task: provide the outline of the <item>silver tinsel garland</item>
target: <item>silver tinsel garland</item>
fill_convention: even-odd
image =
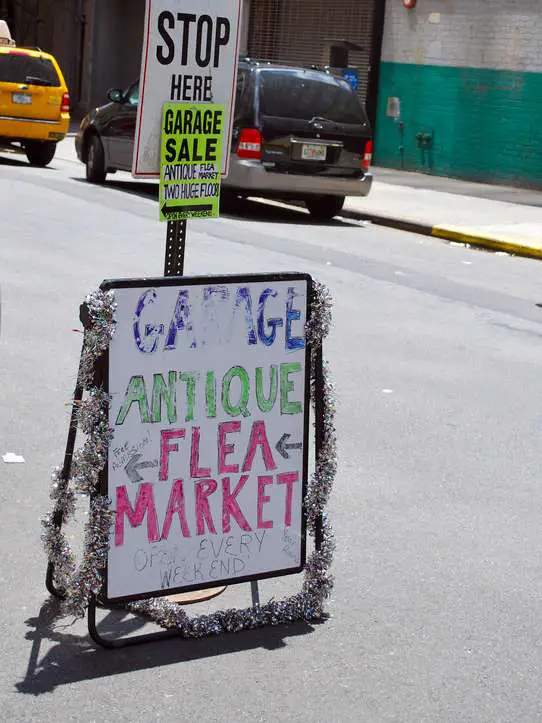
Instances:
[[[48,560],[53,563],[55,584],[68,593],[63,607],[64,614],[83,617],[91,594],[98,595],[102,586],[102,572],[106,564],[111,524],[110,500],[97,494],[99,474],[106,463],[111,433],[108,426],[108,396],[101,390],[93,387],[95,362],[107,347],[114,332],[114,299],[112,294],[98,291],[86,299],[93,325],[86,331],[79,380],[89,395],[79,408],[78,422],[87,439],[83,447],[74,454],[72,474],[69,480],[62,479],[60,471],[55,469],[51,494],[53,509],[43,521],[43,541]],[[324,363],[323,378],[323,434],[314,474],[309,483],[305,504],[308,534],[314,537],[320,519],[320,548],[312,552],[305,565],[303,585],[300,592],[284,599],[242,609],[220,610],[208,615],[189,617],[182,606],[161,597],[135,602],[125,605],[130,612],[144,617],[167,629],[178,629],[184,637],[193,638],[303,620],[317,620],[324,615],[324,603],[331,593],[334,581],[329,571],[334,551],[334,540],[331,526],[324,514],[336,473],[335,396],[328,368]],[[57,513],[61,511],[64,522],[72,516],[75,508],[75,491],[92,495],[88,522],[86,526],[83,560],[77,569],[74,555],[59,525],[54,524]],[[311,315],[306,324],[306,337],[313,350],[321,345],[331,326],[331,295],[323,284],[315,282],[311,302]],[[315,369],[313,357],[311,368],[311,397],[314,405]]]
[[[63,477],[61,468],[56,468],[52,475],[52,487],[50,496],[53,504],[49,513],[42,521],[42,540],[48,561],[53,567],[54,573],[53,578],[56,588],[66,593],[62,608],[64,614],[79,617],[84,616],[91,593],[98,594],[102,585],[101,573],[107,556],[109,531],[111,524],[111,515],[108,498],[100,496],[93,497],[90,506],[89,518],[86,526],[83,558],[77,567],[75,556],[62,528],[75,514],[76,493],[93,494],[98,490],[99,474],[106,464],[108,447],[111,436],[108,424],[108,396],[100,389],[93,386],[95,363],[107,348],[114,332],[114,317],[115,303],[113,293],[99,290],[87,297],[85,301],[92,324],[85,331],[78,380],[78,384],[88,392],[87,397],[78,406],[76,415],[78,428],[87,436],[84,445],[73,456],[71,476],[67,478]]]

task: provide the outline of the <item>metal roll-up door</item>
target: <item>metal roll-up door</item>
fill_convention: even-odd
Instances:
[[[362,47],[361,51],[349,51],[349,65],[357,68],[359,75],[359,97],[366,102],[373,36],[374,0],[252,0],[251,9],[248,50],[250,57],[297,64],[305,66],[313,64],[329,64],[329,43],[339,40],[350,41]]]

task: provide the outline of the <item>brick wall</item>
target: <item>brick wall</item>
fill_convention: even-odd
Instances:
[[[376,162],[384,165],[481,180],[513,182],[541,186],[542,136],[538,119],[542,113],[542,0],[419,0],[416,10],[404,10],[401,0],[387,0],[380,83],[375,155]]]

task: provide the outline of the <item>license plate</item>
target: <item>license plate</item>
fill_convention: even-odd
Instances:
[[[32,97],[30,94],[20,93],[14,93],[12,96],[13,103],[18,104],[31,104],[32,102]]]
[[[301,150],[301,157],[303,160],[324,161],[326,160],[327,150],[327,146],[322,144],[303,144]]]

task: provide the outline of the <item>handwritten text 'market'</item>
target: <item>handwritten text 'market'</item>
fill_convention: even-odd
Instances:
[[[242,462],[236,458],[235,445],[228,435],[241,432],[241,423],[236,421],[218,424],[217,447],[217,479],[211,477],[211,466],[205,467],[199,458],[200,427],[193,427],[190,449],[190,485],[193,490],[193,508],[188,516],[195,521],[192,529],[188,522],[187,507],[184,479],[175,479],[172,485],[164,518],[160,526],[154,496],[154,485],[147,481],[138,486],[133,505],[126,485],[117,486],[116,492],[115,546],[122,546],[124,542],[125,517],[132,527],[140,527],[146,516],[148,543],[168,540],[173,520],[178,520],[182,537],[223,534],[230,533],[232,519],[241,531],[250,532],[254,529],[272,529],[275,522],[265,517],[265,507],[271,500],[267,487],[284,489],[284,514],[282,522],[286,528],[292,524],[292,504],[294,493],[294,486],[300,482],[299,471],[291,471],[274,474],[257,474],[256,514],[242,509],[238,497],[249,480],[256,455],[261,456],[266,472],[274,472],[277,468],[267,436],[264,420],[253,422],[246,452]],[[186,439],[186,429],[164,429],[161,434],[161,447],[159,480],[166,481],[169,476],[169,456],[180,452],[180,442]],[[210,502],[221,495],[221,511],[219,523],[214,519]],[[256,517],[256,524],[248,522]]]

